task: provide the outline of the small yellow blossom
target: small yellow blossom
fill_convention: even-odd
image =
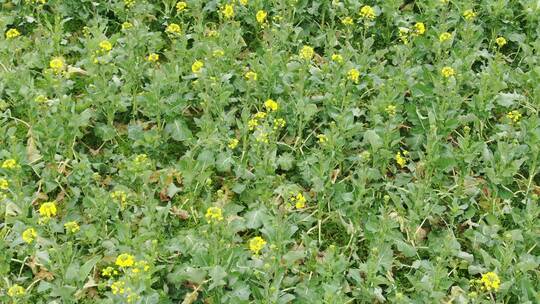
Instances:
[[[15,284],[9,288],[7,293],[11,298],[21,296],[25,294],[25,289],[21,286],[17,284]]]
[[[515,110],[510,112],[505,115],[513,122],[515,123],[519,121],[522,116],[523,115],[519,112]]]
[[[209,207],[206,212],[205,217],[208,222],[217,221],[215,222],[223,220],[222,211],[222,209],[218,207]]]
[[[147,57],[147,61],[156,63],[155,62],[159,61],[159,54],[154,53],[150,53]]]
[[[354,24],[354,21],[352,17],[348,16],[344,18],[343,18],[341,22],[342,22],[343,25],[349,26]]]
[[[135,0],[124,0],[124,5],[128,8],[130,8],[134,6],[135,4]]]
[[[396,163],[402,168],[404,168],[406,164],[407,161],[406,160],[403,156],[405,155],[409,154],[408,153],[407,151],[404,151],[402,156],[402,154],[402,153],[398,151],[395,156]]]
[[[234,149],[238,146],[239,142],[239,140],[235,138],[233,138],[229,140],[228,146],[230,149]]]
[[[347,74],[347,78],[355,83],[357,83],[359,82],[359,78],[360,74],[358,70],[354,68],[353,68],[349,70]]]
[[[118,200],[121,206],[123,207],[126,205],[127,201],[127,195],[124,191],[118,190],[111,193],[111,198],[114,200]]]
[[[112,49],[112,45],[108,40],[104,40],[99,43],[99,47],[100,47],[102,51],[107,52],[111,51]]]
[[[256,14],[256,18],[257,22],[261,24],[265,23],[267,17],[267,13],[263,10],[258,10]]]
[[[4,178],[0,178],[0,190],[7,190],[9,186],[9,184],[8,180]]]
[[[257,119],[262,119],[266,118],[267,114],[266,112],[256,112],[258,113],[254,114],[254,118]]]
[[[328,141],[328,137],[326,135],[322,134],[319,134],[315,137],[319,140],[317,141],[322,144],[327,142]]]
[[[40,216],[44,217],[45,218],[50,218],[56,216],[57,212],[57,210],[56,203],[51,201],[52,202],[46,202],[41,205],[39,209]]]
[[[292,196],[290,199],[291,203],[294,203],[296,209],[301,209],[305,208],[306,203],[306,199],[304,195],[300,192],[295,196]]]
[[[11,28],[5,33],[5,37],[8,39],[12,39],[17,37],[21,35],[21,34],[17,29],[13,28]]]
[[[64,60],[58,57],[52,59],[49,64],[50,68],[57,74],[61,72],[64,68]]]
[[[468,9],[463,12],[463,13],[464,18],[469,21],[474,19],[477,15],[472,9]]]
[[[145,154],[139,154],[137,155],[136,155],[134,159],[134,163],[138,165],[145,163],[148,159],[148,156]]]
[[[270,142],[269,141],[268,136],[269,135],[268,133],[263,131],[260,131],[255,134],[255,138],[257,142],[266,143]]]
[[[405,27],[399,27],[399,31],[398,35],[401,41],[406,45],[409,43],[409,35],[410,29],[409,29]]]
[[[423,35],[424,34],[426,30],[425,25],[423,22],[418,22],[414,25],[415,31],[415,33],[419,35]]]
[[[483,274],[480,280],[480,281],[483,285],[483,289],[484,289],[488,291],[498,291],[500,288],[500,283],[501,283],[500,279],[496,273],[494,272],[489,272],[484,274]]]
[[[501,47],[502,47],[507,44],[507,40],[504,37],[500,36],[498,37],[497,37],[495,41],[498,46]]]
[[[254,130],[259,124],[258,120],[256,119],[250,119],[248,122],[248,127],[250,131]]]
[[[35,229],[33,228],[27,228],[22,234],[22,240],[29,244],[32,243],[37,236],[37,233]]]
[[[224,56],[225,53],[224,52],[222,49],[217,49],[213,51],[213,56],[218,58]]]
[[[133,26],[134,25],[130,22],[126,22],[128,21],[122,23],[122,30],[126,30],[132,28]]]
[[[223,9],[221,10],[225,18],[230,19],[234,17],[235,15],[234,9],[234,5],[230,4],[227,4],[221,8]]]
[[[395,116],[396,114],[396,109],[397,109],[395,105],[388,105],[385,109],[385,110],[389,116]]]
[[[250,81],[256,81],[258,77],[257,73],[256,73],[252,71],[249,71],[245,74],[245,78]]]
[[[244,6],[248,4],[248,0],[239,0],[240,4]]]
[[[114,268],[110,266],[109,266],[101,270],[101,275],[105,277],[110,277],[118,274],[118,271]]]
[[[113,282],[111,285],[111,290],[113,294],[124,294],[125,292],[125,282],[123,281],[116,281],[118,282]]]
[[[182,12],[187,9],[187,3],[183,1],[179,1],[176,5],[176,9],[178,13]]]
[[[270,111],[272,111],[274,112],[278,110],[279,106],[279,104],[275,101],[271,99],[267,99],[264,103],[265,108]]]
[[[261,237],[257,236],[249,240],[249,249],[254,253],[252,254],[258,255],[262,249],[266,246],[267,242]]]
[[[286,123],[286,121],[285,120],[281,118],[276,118],[278,119],[274,119],[274,124],[273,129],[276,130],[280,128],[281,128],[285,127]]]
[[[47,97],[43,95],[38,95],[34,100],[36,103],[41,104],[48,103],[49,101]]]
[[[300,57],[302,57],[304,59],[309,60],[313,57],[314,53],[314,49],[311,47],[306,45],[305,47],[304,45],[300,51]]]
[[[337,63],[343,63],[343,59],[342,55],[338,54],[332,54],[331,58],[332,60],[333,61]]]
[[[204,64],[202,61],[198,60],[197,60],[191,65],[192,72],[196,74],[199,73],[202,68],[203,68]]]
[[[131,267],[134,265],[135,261],[134,255],[133,257],[132,255],[125,253],[121,253],[116,259],[115,264],[120,267]]]
[[[165,32],[169,33],[170,34],[179,34],[181,32],[181,28],[178,24],[174,23],[170,23],[166,28]]]
[[[373,20],[375,17],[375,12],[373,8],[371,6],[365,5],[360,10],[360,16],[364,19],[369,20]]]
[[[448,78],[454,76],[455,76],[455,71],[452,67],[446,66],[441,69],[441,73],[443,77]]]
[[[444,42],[452,38],[452,34],[448,32],[444,32],[439,35],[439,40],[440,42]]]
[[[17,167],[17,163],[15,159],[7,159],[4,161],[3,162],[1,167],[5,169],[12,169],[16,167]]]
[[[80,229],[80,228],[79,224],[75,221],[71,221],[66,223],[65,222],[64,226],[66,230],[72,233],[75,233],[79,231]]]

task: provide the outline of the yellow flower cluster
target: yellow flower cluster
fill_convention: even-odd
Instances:
[[[313,56],[314,54],[314,50],[312,47],[305,45],[305,47],[304,45],[300,51],[300,57],[306,60],[310,60]]]
[[[135,260],[134,256],[126,253],[121,253],[116,259],[115,264],[120,267],[128,268],[133,266],[135,264]]]
[[[357,69],[353,68],[349,70],[347,74],[347,78],[353,82],[357,84],[359,81],[360,72]]]
[[[273,129],[276,130],[282,128],[284,128],[286,124],[286,122],[285,120],[281,118],[276,118],[278,119],[274,119]]]
[[[226,4],[226,5],[222,7],[221,11],[223,15],[225,18],[230,19],[234,17],[235,16],[234,5],[232,4]]]
[[[452,67],[446,66],[441,69],[441,75],[446,78],[452,77],[456,74],[454,69]]]
[[[361,8],[359,13],[362,18],[368,20],[372,21],[371,20],[375,19],[375,11],[372,6],[366,5]]]
[[[233,138],[229,140],[228,146],[230,149],[234,149],[238,146],[239,142],[239,140],[235,138]]]
[[[342,22],[343,25],[350,26],[354,24],[354,21],[352,17],[348,16],[344,18],[343,18],[341,22]]]
[[[135,4],[135,0],[124,0],[124,5],[128,8],[130,8],[134,6]]]
[[[150,53],[147,57],[147,61],[154,63],[158,61],[159,61],[159,54],[155,53]]]
[[[99,43],[100,50],[104,52],[108,52],[112,50],[112,45],[108,40],[104,40]]]
[[[324,134],[319,134],[315,137],[317,138],[319,143],[322,144],[327,142],[328,141],[328,137]]]
[[[298,194],[294,195],[291,196],[289,200],[290,200],[291,204],[294,204],[296,209],[301,209],[305,208],[306,204],[306,199],[304,195],[300,192]]]
[[[468,9],[463,12],[463,13],[464,18],[469,21],[474,19],[477,15],[472,9]]]
[[[42,204],[39,209],[40,216],[41,216],[48,219],[49,218],[56,216],[57,212],[56,202],[46,202]]]
[[[176,9],[178,13],[182,12],[186,10],[188,6],[187,3],[183,1],[179,1],[176,5]]]
[[[444,42],[452,38],[452,34],[448,32],[444,32],[439,35],[439,40],[440,42]]]
[[[149,157],[145,154],[139,154],[134,157],[134,162],[136,165],[140,165],[146,162],[147,162],[148,158]]]
[[[483,274],[480,280],[479,279],[479,283],[483,284],[482,289],[489,291],[498,291],[500,288],[500,284],[501,282],[499,276],[494,272],[490,272]]]
[[[249,240],[249,248],[253,253],[254,255],[258,255],[262,249],[266,246],[267,242],[261,237],[257,236],[258,237],[253,237],[253,238]]]
[[[245,75],[246,80],[251,81],[255,81],[259,78],[258,77],[257,73],[256,73],[252,71],[248,71]]]
[[[408,155],[408,151],[403,151],[403,153],[398,151],[395,156],[396,163],[402,168],[404,168],[406,165],[407,161],[405,157],[406,156]]]
[[[279,104],[275,101],[271,99],[267,99],[264,103],[265,108],[270,111],[272,111],[274,112],[278,110],[279,106]]]
[[[25,289],[21,286],[17,284],[15,284],[9,288],[7,293],[11,298],[21,296],[25,294]]]
[[[415,34],[419,35],[423,35],[425,32],[426,31],[425,24],[421,22],[418,22],[414,24]]]
[[[341,63],[340,64],[344,62],[342,55],[338,54],[332,54],[331,58],[332,60],[333,61],[337,63]]]
[[[169,34],[174,35],[180,34],[181,30],[181,28],[178,24],[174,23],[171,23],[166,27],[165,32]]]
[[[29,244],[32,243],[37,236],[37,233],[35,229],[33,228],[27,228],[22,234],[22,240]]]
[[[127,195],[124,191],[120,190],[118,190],[111,193],[111,197],[113,200],[117,200],[123,208],[127,203]]]
[[[515,110],[513,111],[511,111],[506,115],[512,122],[517,123],[520,119],[522,116],[523,115],[519,112]]]
[[[52,70],[55,74],[57,74],[61,73],[64,69],[64,62],[62,58],[57,57],[50,60],[49,65]]]
[[[222,211],[222,209],[218,207],[209,207],[206,212],[205,217],[208,223],[210,223],[213,221],[218,222],[222,220],[223,220]]]
[[[4,178],[0,178],[0,190],[7,190],[9,188],[9,184],[8,180]]]
[[[127,22],[123,22],[122,25],[122,30],[126,30],[132,28],[133,26],[134,25],[130,22],[126,21]]]
[[[204,66],[204,63],[202,61],[198,60],[197,60],[192,64],[191,68],[192,72],[196,74],[199,73]]]
[[[258,10],[256,14],[256,19],[259,24],[262,24],[266,22],[267,14],[264,10]]]
[[[504,37],[500,36],[498,37],[497,37],[495,41],[498,46],[501,47],[502,47],[507,44],[507,40]]]
[[[0,166],[4,169],[12,169],[17,167],[17,161],[14,159],[7,159],[2,162],[2,166]]]
[[[395,105],[388,105],[385,109],[385,110],[389,116],[394,116],[396,115],[396,111],[397,109]]]
[[[101,270],[101,275],[105,277],[111,277],[115,275],[118,275],[118,271],[113,267],[109,266]]]
[[[68,231],[72,233],[75,233],[79,231],[80,229],[80,228],[79,224],[75,221],[71,221],[64,224],[64,228]]]
[[[13,28],[10,28],[5,34],[6,38],[8,39],[12,39],[17,37],[21,35],[21,34],[17,29]]]

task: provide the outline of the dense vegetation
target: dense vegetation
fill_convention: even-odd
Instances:
[[[331,1],[323,0],[191,0],[184,2],[165,0],[0,0],[0,303],[540,303],[540,117],[540,2],[536,0],[414,0]]]

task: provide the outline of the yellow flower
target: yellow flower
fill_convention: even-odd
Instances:
[[[444,42],[452,38],[452,34],[448,32],[444,32],[439,35],[439,40],[440,42]]]
[[[133,26],[133,24],[129,22],[125,21],[127,22],[123,22],[122,25],[122,30],[126,30],[132,28]]]
[[[422,35],[426,32],[425,25],[423,22],[417,22],[414,26],[416,34],[421,35]]]
[[[349,16],[346,17],[342,19],[342,24],[348,26],[353,25],[354,23],[354,19]]]
[[[488,291],[498,291],[500,287],[500,279],[496,273],[494,272],[489,272],[484,274],[483,274],[480,280],[480,281],[484,286],[482,287]]]
[[[358,70],[354,68],[353,68],[349,70],[347,74],[347,78],[355,83],[357,83],[359,82],[359,78],[360,74]]]
[[[403,27],[399,27],[399,32],[398,34],[400,39],[405,45],[409,43],[409,39],[408,34],[409,36],[410,29]]]
[[[246,5],[248,4],[248,0],[239,0],[240,3],[245,6]]]
[[[505,115],[513,122],[515,123],[519,121],[522,116],[523,115],[519,112],[515,110],[510,112]]]
[[[255,138],[257,142],[268,143],[269,141],[268,137],[268,133],[260,130],[255,134]]]
[[[124,191],[118,190],[111,193],[111,198],[114,200],[118,200],[121,206],[123,207],[126,205],[127,201],[127,195]]]
[[[258,255],[260,251],[264,248],[267,242],[261,237],[257,236],[249,240],[249,249],[256,255]]]
[[[27,228],[22,234],[22,240],[29,244],[32,243],[37,236],[37,233],[35,229],[33,228]]]
[[[248,122],[248,127],[250,131],[254,130],[259,124],[257,119],[250,119]]]
[[[8,39],[12,39],[17,37],[21,35],[21,34],[17,29],[13,28],[10,28],[5,34],[6,38]]]
[[[224,51],[220,49],[217,49],[213,51],[213,56],[216,57],[220,57],[224,56]]]
[[[341,64],[342,62],[343,64],[343,59],[342,55],[338,54],[332,54],[331,58],[332,60],[333,61]]]
[[[118,273],[113,267],[109,266],[101,270],[101,275],[105,277],[109,277],[113,276],[113,275]]]
[[[259,10],[256,14],[256,18],[257,22],[261,24],[265,22],[267,17],[267,13],[263,10]]]
[[[266,112],[258,112],[254,114],[254,118],[257,119],[262,119],[266,118],[267,114]]]
[[[209,207],[206,212],[205,217],[208,223],[212,222],[212,220],[216,221],[220,221],[223,220],[222,211],[222,209],[218,207]]]
[[[455,71],[452,67],[446,66],[442,68],[441,73],[445,78],[449,78],[450,77],[455,76]]]
[[[267,99],[264,104],[265,108],[270,111],[277,111],[279,107],[279,104],[275,101],[271,99]]]
[[[295,196],[292,196],[290,199],[291,203],[294,203],[296,209],[301,209],[305,208],[306,203],[306,199],[304,195],[300,192]]]
[[[9,186],[9,182],[4,178],[0,178],[0,190],[7,190]]]
[[[239,140],[235,138],[233,138],[229,140],[228,146],[230,149],[234,149],[238,146],[239,142]]]
[[[472,9],[467,9],[469,10],[465,10],[463,13],[464,18],[469,21],[474,19],[477,15]]]
[[[226,4],[221,10],[225,18],[229,19],[233,18],[235,14],[234,9],[234,5],[230,4]]]
[[[203,68],[204,64],[202,61],[196,60],[192,65],[192,67],[191,68],[193,73],[198,73]]]
[[[177,12],[182,12],[187,9],[187,3],[183,1],[179,1],[176,5],[176,8]]]
[[[248,71],[245,75],[245,78],[250,81],[255,81],[259,78],[258,77],[257,73],[256,73],[252,71]]]
[[[403,155],[407,155],[409,153],[406,151],[404,151],[402,156],[402,153],[398,151],[395,156],[396,163],[402,168],[404,168],[406,164],[407,161],[406,160],[403,156]]]
[[[274,125],[273,129],[276,130],[280,128],[281,128],[285,127],[286,123],[286,121],[285,120],[281,118],[276,118],[278,119],[274,119]]]
[[[388,114],[390,116],[395,116],[396,112],[396,106],[394,105],[388,105],[385,109],[385,110]]]
[[[58,74],[59,73],[64,69],[64,60],[58,57],[52,59],[49,64],[50,68],[56,73]]]
[[[17,163],[15,159],[6,159],[2,164],[2,168],[7,169],[12,169],[16,167],[17,167]]]
[[[504,37],[500,36],[501,37],[497,37],[495,41],[499,47],[502,47],[507,44],[507,40]]]
[[[308,46],[303,46],[301,50],[300,51],[300,57],[305,58],[303,59],[309,60],[313,57],[314,53],[314,49],[312,47]]]
[[[40,216],[47,218],[50,218],[56,216],[57,212],[57,208],[55,202],[46,202],[42,204],[39,209]]]
[[[79,224],[75,221],[72,221],[65,223],[64,226],[66,230],[72,232],[70,233],[75,233],[79,231],[80,229],[80,228]]]
[[[181,28],[178,24],[174,23],[170,23],[166,28],[165,32],[172,34],[179,34],[181,32]]]
[[[134,161],[136,164],[140,164],[144,163],[148,160],[148,156],[145,154],[139,154],[135,156]]]
[[[21,296],[25,294],[25,289],[21,286],[17,284],[11,286],[8,290],[7,294],[11,297],[13,298],[14,297]]]
[[[147,58],[148,61],[151,62],[155,62],[159,61],[159,54],[154,53],[150,53]]]
[[[327,136],[323,134],[320,134],[315,137],[319,140],[317,141],[322,144],[327,142],[328,141],[328,137]]]
[[[118,282],[113,282],[111,285],[111,290],[113,294],[124,294],[125,292],[125,282],[123,281],[116,281]]]
[[[112,49],[112,45],[108,40],[104,40],[99,43],[99,48],[100,46],[101,50],[107,52],[111,50]]]
[[[130,8],[134,6],[135,2],[135,0],[124,0],[124,3],[127,8]]]
[[[365,5],[360,10],[360,16],[365,19],[368,20],[373,20],[375,17],[375,12],[373,8],[371,6]]]
[[[116,258],[115,264],[120,267],[131,267],[134,265],[135,261],[134,255],[133,257],[132,255],[125,253],[121,254]]]

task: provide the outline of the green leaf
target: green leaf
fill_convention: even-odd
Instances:
[[[178,141],[185,141],[191,139],[193,135],[191,131],[183,120],[178,119],[168,124],[167,124],[165,128],[165,131],[173,140]]]

